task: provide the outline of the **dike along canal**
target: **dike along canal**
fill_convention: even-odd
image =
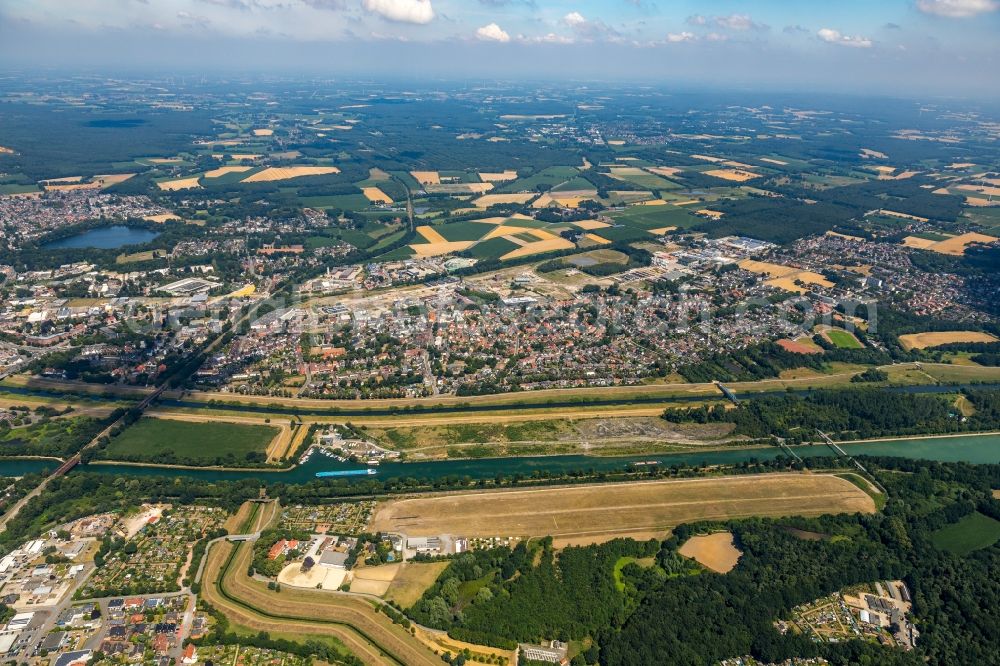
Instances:
[[[493,478],[498,475],[531,477],[535,472],[559,473],[617,471],[636,467],[636,463],[655,461],[661,466],[680,465],[733,465],[753,460],[768,460],[786,454],[777,447],[739,448],[621,457],[599,457],[572,455],[469,459],[405,463],[383,463],[375,476],[360,475],[337,477],[339,481],[395,478],[438,479],[449,477]],[[1000,463],[1000,434],[893,439],[839,444],[848,454],[899,457],[935,460],[943,462]],[[205,469],[199,470],[152,466],[92,463],[70,473],[99,473],[130,477],[166,476],[171,477],[188,477],[210,481],[254,478],[273,482],[304,483],[316,480],[316,472],[358,470],[362,465],[340,462],[322,455],[314,455],[305,463],[286,471]],[[9,477],[56,469],[58,461],[34,459],[0,459],[0,476]],[[795,452],[802,457],[829,456],[834,453],[825,445],[794,447]]]

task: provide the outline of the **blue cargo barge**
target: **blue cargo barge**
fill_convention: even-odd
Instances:
[[[377,474],[377,469],[371,468],[366,469],[348,470],[327,471],[315,473],[316,478],[342,477],[357,476],[373,475]]]

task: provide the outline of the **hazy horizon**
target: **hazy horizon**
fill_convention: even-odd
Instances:
[[[956,96],[996,100],[1000,93],[995,37],[1000,33],[1000,4],[994,0],[892,0],[881,3],[848,0],[832,7],[767,0],[702,3],[629,0],[537,2],[530,0],[84,0],[69,5],[50,0],[0,0],[0,58],[8,69],[46,69],[122,73],[323,75],[430,81],[548,80],[650,83],[712,89],[764,88],[776,91],[844,92],[910,97]]]

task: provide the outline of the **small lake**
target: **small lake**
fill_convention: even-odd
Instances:
[[[137,245],[147,243],[158,237],[160,233],[149,230],[121,225],[97,228],[80,234],[56,240],[42,245],[42,249],[68,249],[81,248],[114,249],[130,245]]]

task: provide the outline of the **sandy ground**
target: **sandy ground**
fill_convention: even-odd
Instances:
[[[132,516],[122,519],[121,523],[123,527],[128,539],[130,539],[152,520],[160,518],[165,510],[169,509],[171,505],[144,505],[138,513]]]
[[[265,182],[285,180],[305,176],[311,176],[341,173],[339,169],[335,167],[313,166],[293,166],[291,167],[270,167],[263,170],[248,177],[240,182]]]
[[[923,349],[951,343],[960,343],[997,342],[997,337],[986,333],[971,331],[954,331],[950,332],[931,332],[901,335],[899,340],[904,349]]]
[[[304,574],[301,570],[301,563],[296,562],[287,565],[279,574],[277,578],[279,583],[290,586],[311,589],[336,590],[340,588],[348,574],[347,570],[317,565]]]
[[[829,475],[770,474],[749,476],[648,482],[442,495],[390,501],[380,504],[370,526],[372,531],[401,532],[413,537],[451,534],[473,537],[508,536],[580,536],[621,530],[622,534],[666,529],[682,522],[759,515],[773,516],[812,515],[835,512],[873,512],[875,507],[871,498],[848,481]]]
[[[720,532],[709,535],[692,537],[685,542],[679,550],[680,554],[694,559],[704,566],[718,573],[725,573],[732,570],[736,565],[742,553],[734,546],[732,533],[726,532]]]

